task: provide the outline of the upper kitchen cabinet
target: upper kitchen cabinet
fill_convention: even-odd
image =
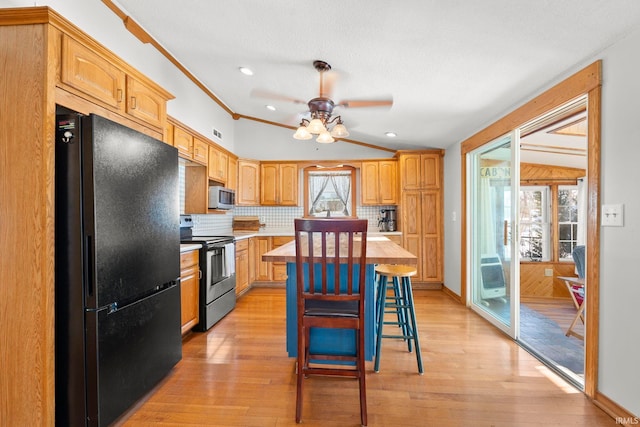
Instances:
[[[245,159],[238,159],[237,164],[237,173],[238,179],[236,197],[236,204],[242,206],[256,206],[260,205],[260,164],[258,161]]]
[[[298,202],[298,165],[295,163],[278,163],[264,162],[260,164],[260,201],[261,205],[280,206],[297,206]]]
[[[401,178],[401,189],[406,190],[435,189],[440,188],[442,155],[439,149],[434,152],[401,152],[399,157]]]
[[[361,201],[362,205],[394,205],[398,203],[397,192],[397,161],[393,160],[383,160],[379,161],[363,161],[361,167]]]
[[[227,187],[236,191],[238,187],[238,159],[234,155],[230,155],[228,162],[228,172]]]
[[[177,148],[179,153],[181,157],[191,159],[193,151],[193,137],[190,133],[179,126],[175,125],[173,127],[173,138],[172,138],[174,147]]]
[[[226,185],[228,180],[229,156],[227,153],[215,147],[211,146],[209,148],[209,158],[208,162],[209,178],[212,180],[222,183]]]
[[[193,140],[193,153],[192,158],[194,161],[203,165],[207,165],[209,160],[209,144],[201,139],[194,137]]]
[[[110,111],[163,133],[166,117],[166,102],[174,97],[141,74],[129,68],[127,64],[87,38],[80,41],[70,35],[61,33],[60,50],[59,87],[90,102],[101,106]]]

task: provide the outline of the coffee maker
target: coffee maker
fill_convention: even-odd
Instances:
[[[391,208],[389,209],[380,209],[380,215],[378,224],[380,232],[387,232],[396,231],[397,225],[396,208]]]

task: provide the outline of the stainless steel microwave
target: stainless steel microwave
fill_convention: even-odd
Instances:
[[[210,186],[209,189],[209,200],[208,204],[210,209],[232,209],[235,204],[235,190],[218,186]]]

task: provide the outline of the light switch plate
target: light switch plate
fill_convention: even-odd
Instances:
[[[624,210],[622,204],[611,204],[607,205],[602,205],[601,220],[601,226],[615,226],[622,227],[624,224]]]

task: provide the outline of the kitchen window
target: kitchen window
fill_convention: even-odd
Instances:
[[[304,169],[305,193],[305,200],[304,204],[305,216],[310,217],[356,217],[356,212],[355,197],[354,193],[355,189],[355,168],[346,166],[341,167],[327,168],[319,166],[313,166]]]

